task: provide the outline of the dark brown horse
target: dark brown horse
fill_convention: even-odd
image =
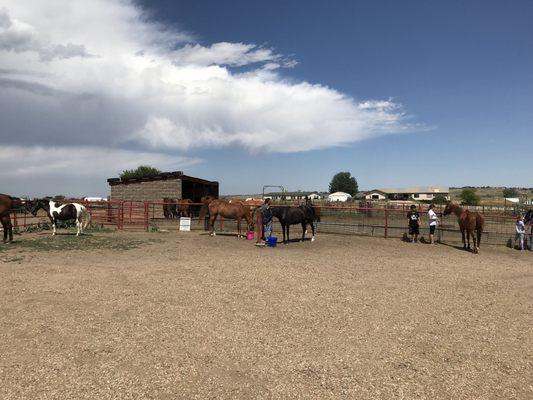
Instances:
[[[163,213],[165,218],[167,219],[171,219],[175,217],[176,213],[176,204],[174,199],[168,198],[163,198],[163,203],[164,201],[163,208]]]
[[[200,211],[199,223],[201,223],[205,218],[207,211],[209,212],[209,217],[210,233],[212,236],[216,236],[214,225],[217,217],[219,215],[224,218],[235,220],[237,221],[238,235],[239,239],[241,236],[241,222],[244,217],[247,223],[248,230],[253,230],[254,225],[251,211],[249,206],[240,201],[233,202],[231,203],[227,201],[215,199],[212,197],[208,196],[202,199],[203,205]]]
[[[480,241],[484,226],[484,218],[480,213],[467,210],[465,210],[459,206],[450,202],[446,206],[443,212],[444,216],[454,213],[458,218],[459,225],[462,235],[463,247],[470,249],[470,236],[473,240],[473,250],[475,254],[479,252]],[[467,246],[466,239],[468,242],[468,248]],[[465,234],[467,236],[465,241]]]
[[[310,199],[306,199],[306,203],[304,205],[296,206],[284,206],[272,207],[272,213],[274,217],[277,217],[282,227],[283,237],[283,243],[287,245],[290,241],[289,235],[290,225],[301,224],[302,228],[302,236],[301,240],[304,241],[307,230],[306,229],[307,225],[310,225],[312,230],[312,236],[311,241],[315,241],[315,229],[314,222],[320,220],[320,216],[317,213]]]
[[[9,196],[10,195],[0,194],[0,218],[3,229],[3,243],[12,242],[13,240],[13,227],[11,222],[10,213],[14,208],[21,207],[23,203],[21,199]]]
[[[182,217],[190,217],[190,209],[193,202],[191,199],[178,200],[170,198],[164,198],[163,201],[164,202],[163,207],[163,213],[165,218],[170,219]]]

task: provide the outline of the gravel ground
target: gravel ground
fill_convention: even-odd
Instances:
[[[136,249],[96,248],[85,250],[47,251],[14,245],[0,253],[0,399],[114,399],[299,398],[342,399],[533,399],[533,255],[504,248],[484,247],[478,256],[444,245],[407,244],[398,240],[350,236],[320,235],[316,242],[294,243],[276,248],[256,248],[252,242],[222,235],[212,238],[200,233],[96,233],[105,238],[117,234],[123,242],[132,239]]]

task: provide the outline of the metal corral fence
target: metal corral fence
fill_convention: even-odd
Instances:
[[[408,232],[406,215],[407,209],[364,208],[352,206],[316,206],[320,215],[320,222],[315,223],[317,233],[340,234],[351,234],[391,238],[405,238]],[[78,201],[87,207],[91,215],[92,224],[109,227],[120,230],[179,230],[179,218],[165,218],[163,210],[164,202],[111,201],[99,202],[88,202]],[[515,229],[515,218],[506,215],[485,213],[485,226],[481,244],[510,245],[514,239]],[[444,218],[440,214],[441,221],[436,232],[436,239],[444,243],[461,244],[461,239],[457,219],[453,214]],[[42,209],[36,218],[28,213],[17,212],[13,216],[14,226],[20,230],[50,226],[47,218]],[[190,203],[189,214],[192,219],[191,230],[204,230],[208,228],[207,220],[199,221],[199,216],[202,203]],[[236,232],[236,221],[219,218],[215,224],[216,231]],[[428,238],[429,230],[427,219],[427,211],[419,209],[422,221],[420,229],[421,237]],[[291,237],[295,239],[301,236],[300,226],[292,226]],[[281,225],[275,219],[274,232],[281,234]],[[259,225],[258,210],[254,210],[254,222]],[[246,231],[246,225],[243,219],[242,228]]]

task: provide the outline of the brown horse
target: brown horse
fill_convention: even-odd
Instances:
[[[199,224],[204,220],[207,211],[209,211],[209,215],[210,235],[216,236],[214,225],[217,217],[219,215],[224,218],[235,220],[237,221],[238,235],[239,239],[241,236],[241,221],[243,218],[246,220],[248,229],[253,231],[253,220],[249,205],[247,205],[240,201],[233,202],[231,203],[227,201],[215,199],[209,196],[202,198],[203,205],[200,211]]]
[[[480,241],[484,226],[484,218],[480,213],[467,210],[465,210],[459,206],[450,202],[446,206],[443,213],[444,216],[454,213],[458,218],[459,225],[462,235],[463,247],[470,249],[470,236],[473,240],[474,254],[479,252]],[[466,239],[468,242],[468,248],[467,246]],[[465,234],[467,236],[465,241]]]
[[[13,229],[10,216],[10,213],[13,209],[22,205],[22,199],[12,197],[8,195],[0,194],[0,218],[3,229],[3,243],[12,242],[13,240]]]
[[[164,198],[163,201],[164,202],[163,207],[163,213],[165,218],[170,219],[182,217],[190,217],[190,209],[193,202],[191,199],[176,200],[171,198]]]
[[[193,202],[191,199],[183,199],[177,201],[177,216],[180,217],[190,217],[191,213],[190,209]]]

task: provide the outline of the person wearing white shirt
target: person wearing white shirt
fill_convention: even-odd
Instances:
[[[525,226],[523,217],[519,217],[518,219],[517,217],[516,228],[515,243],[516,245],[516,241],[519,241],[521,251],[525,250],[524,249]]]
[[[428,219],[430,231],[430,236],[429,234],[431,244],[435,244],[434,240],[434,236],[435,230],[438,224],[439,219],[437,215],[434,210],[434,206],[432,203],[429,207],[428,214]]]

